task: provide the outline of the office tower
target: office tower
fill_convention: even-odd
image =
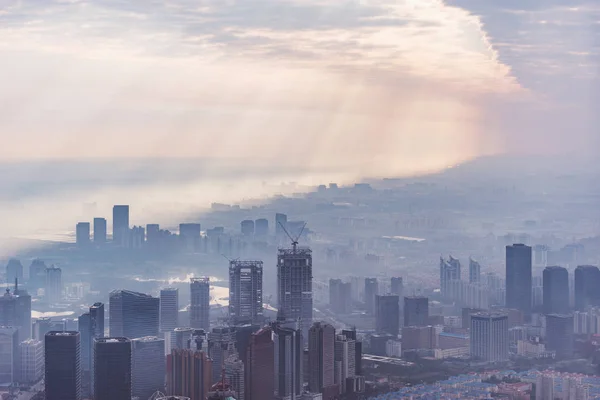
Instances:
[[[53,304],[59,302],[62,298],[62,272],[61,268],[57,268],[54,265],[46,269],[46,275],[45,296],[48,303]]]
[[[274,365],[275,361],[274,354],[275,349],[272,337],[272,328],[266,327],[251,335],[250,342],[247,348],[245,389],[245,400],[251,400],[272,399],[274,395],[275,374]]]
[[[569,276],[566,268],[555,266],[546,267],[543,272],[543,306],[544,314],[565,314],[569,312]]]
[[[99,338],[94,340],[94,399],[99,400],[131,400],[132,394],[132,355],[131,351],[132,347],[130,340],[126,338]]]
[[[255,235],[258,237],[264,237],[268,236],[269,232],[269,224],[268,220],[263,218],[264,219],[257,219],[255,222]]]
[[[15,278],[19,282],[23,282],[23,267],[21,263],[18,259],[10,259],[6,267],[6,282],[10,283],[15,282]]]
[[[392,277],[391,280],[391,289],[390,291],[392,295],[396,295],[402,298],[403,296],[404,289],[403,284],[403,278],[401,277]]]
[[[7,386],[19,381],[20,365],[19,338],[18,328],[14,327],[0,326],[0,386]]]
[[[91,321],[89,312],[81,315],[78,319],[78,330],[80,334],[80,349],[81,359],[82,381],[82,385],[85,386],[86,380],[86,374],[90,372],[91,368],[92,358],[92,351],[93,339],[91,335]],[[83,392],[86,392],[85,388]]]
[[[213,381],[212,374],[212,362],[205,352],[190,350],[174,349],[172,353],[167,356],[167,394],[173,396],[185,396],[192,400],[206,400]]]
[[[470,335],[471,357],[475,359],[490,362],[498,362],[507,361],[509,356],[509,350],[508,317],[506,314],[496,313],[479,313],[471,315],[471,328]]]
[[[81,382],[80,333],[71,331],[65,332],[50,331],[45,336],[45,343],[44,347],[45,353],[45,400],[82,400]]]
[[[183,223],[179,225],[179,239],[180,243],[184,250],[189,252],[193,252],[197,250],[200,246],[201,234],[201,224],[197,223]]]
[[[404,313],[404,327],[417,326],[425,326],[429,324],[429,302],[428,298],[424,297],[418,297],[405,297],[404,300],[403,315]]]
[[[400,313],[399,296],[395,295],[382,295],[384,296],[377,295],[375,303],[376,313],[376,332],[379,334],[389,334],[397,337],[400,332]]]
[[[44,317],[35,320],[32,325],[33,334],[32,338],[43,342],[44,344],[45,339],[45,335],[49,332],[56,329],[52,329],[54,326],[50,318]]]
[[[93,223],[93,242],[98,245],[101,245],[107,242],[107,220],[104,218],[97,217],[99,218],[94,218]]]
[[[263,261],[244,261],[234,260],[230,262],[229,271],[229,317],[232,324],[257,323],[264,323],[262,290],[263,282]]]
[[[231,355],[225,360],[223,369],[224,379],[230,386],[230,389],[237,394],[236,400],[245,400],[245,376],[244,363],[235,355]]]
[[[38,259],[34,259],[30,265],[29,270],[28,287],[36,292],[39,289],[45,287],[46,277],[46,266],[43,261]]]
[[[87,247],[90,243],[90,222],[79,222],[76,226],[76,243],[78,247]]]
[[[340,279],[330,279],[329,284],[329,302],[331,310],[335,313],[342,314],[348,314],[352,311],[351,284],[349,283],[345,283]]]
[[[288,218],[286,214],[277,213],[275,216],[275,231],[277,238],[281,239],[285,239],[288,237],[285,233],[285,229],[287,229],[287,222]]]
[[[210,309],[210,281],[208,277],[203,277],[201,278],[191,278],[190,288],[191,292],[190,319],[190,327],[200,329],[208,330],[210,327],[209,313]]]
[[[243,220],[241,223],[241,231],[242,235],[247,236],[253,236],[255,232],[255,225],[253,220]]]
[[[262,324],[246,324],[242,325],[235,325],[235,345],[238,355],[239,359],[246,364],[247,358],[248,347],[250,344],[252,335],[257,332],[261,328]]]
[[[172,338],[171,348],[176,349],[182,349],[203,350],[206,339],[206,332],[200,329],[186,328],[177,328],[173,331]]]
[[[456,293],[453,291],[453,287],[452,282],[457,281],[461,281],[461,265],[459,260],[454,258],[451,255],[447,261],[442,256],[440,259],[440,287],[442,296],[445,300],[452,301],[456,297]]]
[[[177,288],[165,288],[160,290],[160,332],[170,332],[178,327],[179,305],[179,293]]]
[[[309,248],[303,247],[298,247],[295,241],[290,248],[280,248],[278,252],[277,275],[277,281],[278,309],[287,320],[296,321],[299,319],[303,333],[308,331],[312,323],[313,313],[312,265],[312,252]]]
[[[44,366],[44,347],[42,341],[31,339],[29,339],[20,343],[20,363],[21,367],[20,378],[21,383],[28,384],[33,384],[38,382],[43,378]]]
[[[574,287],[575,309],[578,311],[585,311],[590,307],[600,305],[600,291],[598,291],[598,287],[600,287],[600,271],[598,267],[585,265],[583,266],[578,266],[575,270],[575,283]]]
[[[362,371],[362,342],[358,340],[356,329],[349,329],[345,330],[342,330],[342,334],[349,340],[353,340],[355,343],[355,375],[361,375]]]
[[[532,305],[532,248],[523,244],[515,244],[506,248],[506,307],[520,310],[525,314],[526,321],[530,321]]]
[[[356,376],[355,366],[356,354],[355,347],[356,343],[353,339],[349,338],[342,334],[343,335],[337,335],[335,341],[335,366],[334,370],[335,382],[339,387],[342,394],[346,392],[346,379]]]
[[[367,313],[371,315],[375,315],[375,298],[379,293],[378,282],[376,278],[365,278],[365,287],[364,291],[365,295],[365,305]]]
[[[335,364],[335,328],[327,323],[315,322],[309,331],[309,338],[308,343],[309,349],[308,355],[309,375],[308,380],[309,386],[309,390],[316,393],[335,385],[335,376],[334,372]]]
[[[115,205],[113,208],[113,235],[112,242],[120,246],[125,246],[129,232],[129,205]]]
[[[213,329],[208,335],[208,353],[213,362],[212,369],[213,383],[221,379],[221,373],[225,360],[237,353],[236,344],[236,332],[235,327],[218,327]]]
[[[26,291],[19,289],[17,280],[15,282],[15,286],[12,294],[9,288],[7,288],[3,296],[0,297],[0,326],[9,326],[19,328],[19,342],[26,340],[31,338],[31,297]]]
[[[165,380],[166,362],[164,348],[165,345],[164,340],[157,337],[145,337],[131,340],[132,360],[132,368],[131,372],[132,380],[132,396],[141,399],[148,399],[157,391],[164,392],[165,388]]]
[[[481,268],[480,263],[471,258],[469,260],[469,281],[470,283],[474,283],[476,284],[481,283]]]
[[[546,316],[546,349],[552,351],[556,351],[556,357],[560,359],[570,358],[573,356],[574,336],[574,330],[573,315],[568,315],[551,314]]]
[[[275,324],[273,328],[274,332],[273,337],[274,342],[275,374],[275,399],[280,400],[298,400],[303,390],[303,347],[302,330]]]
[[[116,290],[110,293],[109,312],[109,328],[111,337],[124,337],[132,339],[148,336],[158,336],[159,330],[159,307],[160,299],[149,295],[125,290]]]
[[[100,302],[96,302],[89,308],[90,320],[90,333],[93,338],[100,338],[104,337],[105,331],[105,315],[104,304]]]

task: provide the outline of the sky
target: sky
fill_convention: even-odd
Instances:
[[[404,175],[440,169],[462,161],[489,154],[559,154],[594,153],[598,145],[599,65],[600,2],[577,0],[9,0],[0,0],[0,161],[43,165],[51,161],[150,158],[212,159],[246,168],[295,170],[314,184],[319,179],[355,180],[369,177]],[[43,166],[16,178],[54,178]],[[212,171],[203,170],[203,179]]]

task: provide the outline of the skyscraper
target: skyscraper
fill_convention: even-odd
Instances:
[[[76,226],[76,243],[78,247],[84,247],[90,244],[90,222],[79,222]]]
[[[109,328],[111,337],[124,337],[132,339],[148,336],[158,336],[159,330],[159,299],[146,294],[124,290],[116,290],[110,293],[109,314]]]
[[[356,376],[355,369],[356,352],[355,347],[356,343],[353,339],[349,338],[342,334],[343,335],[337,335],[335,341],[335,366],[334,370],[335,382],[340,388],[340,393],[346,393],[346,379]]]
[[[210,327],[209,313],[210,309],[210,281],[208,277],[201,278],[192,278],[190,286],[191,295],[190,316],[190,327],[198,329],[203,329],[208,331]]]
[[[459,260],[454,258],[451,255],[447,261],[442,256],[440,259],[440,285],[441,293],[443,298],[449,301],[454,300],[456,294],[453,290],[454,285],[452,285],[452,282],[461,280],[461,264]]]
[[[391,291],[390,289],[391,294],[399,296],[401,298],[403,298],[403,290],[404,292],[403,283],[403,278],[401,277],[392,277],[391,280]]]
[[[104,337],[105,333],[105,311],[104,304],[100,302],[96,302],[89,308],[90,320],[90,333],[93,338],[100,338]]]
[[[351,287],[351,283],[345,283],[340,279],[329,279],[329,302],[331,310],[336,313],[343,314],[349,314],[352,310]]]
[[[404,327],[419,326],[425,326],[429,324],[429,301],[427,297],[404,297]]]
[[[10,259],[6,267],[6,281],[9,283],[15,282],[16,278],[19,282],[23,282],[23,266],[18,259]]]
[[[122,246],[126,244],[127,238],[129,231],[129,205],[115,205],[113,208],[113,243]]]
[[[481,268],[480,263],[471,258],[469,260],[469,282],[472,283],[480,283],[481,281]]]
[[[16,283],[12,294],[8,287],[3,296],[0,297],[0,326],[10,326],[19,328],[19,343],[30,338],[31,336],[31,296],[25,291],[19,288]]]
[[[105,218],[101,218],[97,217],[99,218],[94,218],[93,223],[93,240],[95,244],[100,245],[106,243],[107,239],[107,222]]]
[[[229,272],[229,317],[232,324],[257,323],[264,323],[262,290],[263,282],[263,261],[244,261],[234,260],[230,261]]]
[[[251,400],[272,399],[274,395],[274,383],[275,376],[274,365],[275,361],[274,354],[275,349],[272,337],[272,329],[267,327],[260,330],[252,335],[250,341],[247,351],[246,372],[245,386],[246,390],[245,395],[245,400]]]
[[[285,229],[287,229],[287,222],[288,218],[286,214],[278,213],[275,216],[275,232],[278,239],[287,239],[285,232]]]
[[[278,310],[284,315],[286,319],[293,321],[300,320],[302,332],[307,332],[312,323],[313,313],[312,267],[312,251],[308,248],[300,247],[294,242],[291,248],[280,248],[278,251],[277,280]]]
[[[32,384],[39,382],[43,378],[44,366],[44,349],[43,342],[33,339],[29,339],[20,343],[20,353],[21,375],[20,373],[21,383]]]
[[[600,291],[597,290],[600,286],[600,270],[595,266],[587,266],[578,266],[575,271],[575,286],[574,290],[575,304],[575,309],[578,311],[586,311],[589,307],[600,305]]]
[[[82,400],[81,383],[80,334],[77,332],[64,332],[50,331],[45,336],[45,400]]]
[[[213,362],[212,366],[213,370],[212,372],[213,384],[221,379],[221,372],[225,361],[231,356],[237,354],[236,343],[236,332],[235,327],[215,327],[208,335],[208,353]]]
[[[45,287],[46,281],[46,266],[43,261],[38,259],[34,259],[30,265],[29,270],[28,288],[36,291],[41,288]]]
[[[276,324],[274,326],[274,335],[275,379],[275,399],[280,400],[299,400],[303,389],[303,344],[302,331],[291,327],[286,327]]]
[[[508,315],[499,313],[478,313],[471,315],[471,329],[470,333],[471,337],[471,357],[475,359],[490,362],[498,362],[507,361],[509,356],[509,346]]]
[[[160,292],[160,332],[171,332],[178,327],[179,305],[179,292],[177,288],[163,288]]]
[[[241,233],[242,235],[250,237],[254,235],[255,229],[255,225],[253,220],[243,220],[241,223]]]
[[[78,330],[80,334],[80,349],[81,359],[82,381],[83,388],[85,387],[86,375],[91,371],[92,357],[92,353],[93,339],[91,335],[91,321],[89,312],[78,317]],[[83,392],[86,392],[85,388]]]
[[[201,231],[201,224],[197,223],[183,223],[179,225],[179,235],[180,243],[184,249],[190,252],[193,252],[200,247]]]
[[[212,376],[212,362],[205,352],[186,349],[174,349],[172,353],[167,357],[167,394],[174,396],[185,396],[192,400],[205,400],[211,387],[213,381]]]
[[[546,349],[552,351],[556,351],[556,357],[560,359],[570,358],[573,356],[574,336],[574,329],[573,316],[571,315],[550,314],[546,316]]]
[[[526,320],[530,320],[532,307],[532,248],[523,244],[515,244],[506,248],[506,307],[517,309],[523,312]]]
[[[18,382],[20,377],[20,360],[19,341],[18,328],[14,327],[0,326],[0,385],[7,386]]]
[[[544,314],[567,314],[569,311],[569,276],[566,268],[555,266],[545,267],[543,274],[543,306]]]
[[[261,237],[263,238],[269,235],[269,223],[267,219],[261,218],[263,219],[257,219],[255,222],[255,234],[257,237]]]
[[[400,312],[399,297],[396,295],[382,295],[384,296],[377,295],[375,303],[376,313],[376,332],[379,334],[388,334],[397,337],[400,332]]]
[[[48,303],[53,304],[59,302],[62,298],[62,272],[61,268],[56,267],[53,265],[46,269],[46,275],[45,296]]]
[[[126,338],[100,338],[94,340],[94,398],[98,400],[131,400],[132,394],[132,380],[131,372],[132,368],[131,351],[131,341]]]
[[[245,400],[245,372],[244,363],[238,358],[237,354],[235,354],[230,356],[225,360],[223,370],[224,377],[225,381],[229,384],[231,389],[237,394],[236,400]]]
[[[365,305],[367,313],[371,315],[375,315],[375,298],[379,293],[379,287],[378,282],[376,278],[365,278],[365,288],[364,292],[365,300]]]
[[[331,325],[319,322],[315,322],[309,331],[308,350],[309,382],[309,391],[317,393],[336,384],[334,371],[335,367],[335,329]]]
[[[345,329],[347,330],[342,330],[342,334],[349,340],[353,340],[355,343],[355,375],[362,375],[362,342],[357,339],[359,339],[357,335],[356,329]]]
[[[132,352],[132,389],[133,397],[137,397],[140,399],[149,399],[156,391],[165,392],[165,380],[166,362],[164,349],[165,345],[164,340],[156,337],[145,337],[131,340]]]

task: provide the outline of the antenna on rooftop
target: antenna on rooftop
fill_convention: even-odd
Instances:
[[[304,231],[307,224],[306,221],[304,224],[299,234],[294,238],[292,237],[286,228],[281,222],[282,221],[278,221],[279,224],[282,228],[291,241],[292,247],[294,252],[296,252],[297,247],[299,238],[300,238]]]

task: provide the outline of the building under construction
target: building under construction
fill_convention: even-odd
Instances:
[[[264,322],[263,309],[263,261],[249,261],[231,260],[229,268],[229,316],[231,323],[235,325],[242,324],[261,324]]]
[[[287,320],[299,320],[302,330],[307,338],[308,329],[312,326],[313,310],[312,269],[312,251],[307,247],[297,247],[297,241],[292,241],[292,248],[280,248],[278,252],[277,278],[278,286],[278,314]]]

